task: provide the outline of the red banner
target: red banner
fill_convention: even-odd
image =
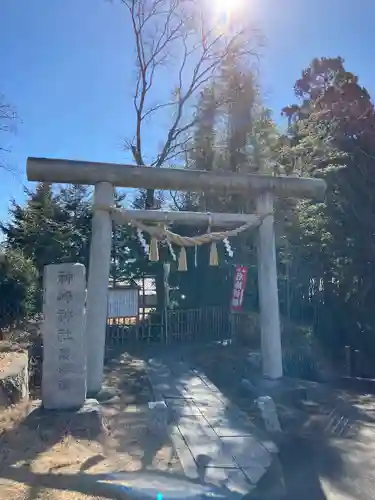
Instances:
[[[247,278],[248,270],[248,266],[237,265],[235,271],[233,288],[231,302],[231,312],[238,312],[242,310],[243,301]]]

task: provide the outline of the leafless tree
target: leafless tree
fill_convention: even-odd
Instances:
[[[202,10],[203,0],[121,0],[129,12],[134,39],[136,65],[133,101],[135,113],[135,132],[133,138],[126,140],[126,148],[131,151],[136,164],[159,167],[176,158],[184,152],[191,139],[191,133],[197,120],[194,110],[197,96],[204,88],[212,83],[230,54],[245,58],[256,57],[259,43],[256,31],[248,26],[219,30],[210,20],[208,14]],[[144,132],[152,120],[157,120],[160,128],[160,121],[167,123],[165,133],[158,150],[152,160],[145,162],[145,147]],[[154,193],[149,189],[146,199],[146,208],[152,207],[154,202]]]
[[[0,95],[0,168],[10,170],[10,169],[5,160],[5,155],[10,152],[10,148],[5,145],[5,141],[8,134],[15,132],[16,117],[16,113],[12,106],[6,103],[4,96]]]

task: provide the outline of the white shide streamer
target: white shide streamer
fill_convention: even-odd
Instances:
[[[143,248],[146,255],[147,257],[149,254],[149,246],[146,241],[144,237],[143,233],[141,229],[137,228],[137,236],[141,245]]]
[[[174,261],[177,261],[177,257],[175,253],[171,243],[169,242],[171,241],[167,241],[167,246],[168,244],[169,251]]]
[[[234,254],[233,249],[232,251],[231,245],[228,238],[225,238],[223,241],[225,248],[225,249],[227,253],[230,258],[233,258]]]

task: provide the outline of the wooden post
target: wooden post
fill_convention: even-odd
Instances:
[[[105,182],[95,185],[94,202],[94,212],[92,222],[92,234],[87,292],[86,339],[87,365],[87,394],[95,394],[101,390],[103,374],[106,324],[107,320],[107,293],[109,281],[112,233],[112,222],[110,212],[95,208],[95,206],[114,205],[114,188],[112,184]]]
[[[258,246],[257,250],[258,262],[258,279],[260,310],[261,336],[261,347],[263,376],[272,379],[277,379],[283,376],[280,323],[278,296],[276,257],[274,227],[274,219],[273,215],[268,215],[263,221],[258,230]],[[273,195],[270,193],[264,193],[256,198],[256,207],[259,214],[273,214]]]

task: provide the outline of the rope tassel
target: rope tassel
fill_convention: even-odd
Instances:
[[[216,242],[212,242],[210,250],[210,260],[209,262],[210,266],[218,266],[218,253],[217,246]]]
[[[158,241],[156,238],[152,238],[151,241],[149,255],[149,259],[151,262],[155,262],[159,261]]]
[[[187,271],[187,258],[186,251],[185,247],[181,247],[180,254],[179,253],[178,270],[181,271]]]

